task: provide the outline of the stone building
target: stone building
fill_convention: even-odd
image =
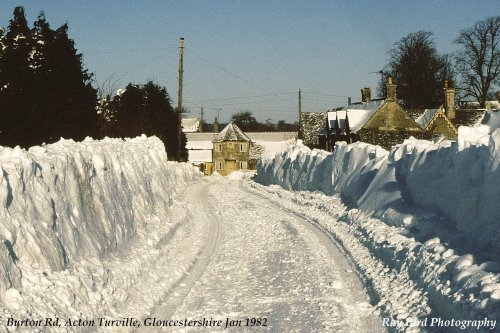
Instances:
[[[247,170],[255,170],[257,160],[263,157],[269,157],[286,150],[291,145],[295,143],[297,138],[297,132],[249,132],[243,134],[251,140],[248,156]],[[188,161],[194,165],[200,167],[200,170],[204,171],[205,175],[211,175],[214,169],[214,158],[221,156],[220,152],[214,152],[214,148],[219,148],[213,142],[221,135],[216,132],[194,132],[190,133],[186,133],[187,141],[186,148],[188,151]],[[235,141],[227,143],[227,148],[235,149]],[[214,122],[214,129],[218,128],[218,123]],[[218,162],[224,162],[222,156]],[[231,131],[228,129],[225,135]],[[225,147],[223,142],[222,149]],[[229,143],[233,144],[230,147]]]
[[[250,151],[252,140],[245,134],[233,123],[229,123],[212,141],[213,145],[212,156],[215,171],[224,176],[225,176],[236,170],[247,170],[251,164]]]
[[[458,131],[453,122],[446,115],[445,108],[442,106],[436,109],[428,109],[424,110],[423,114],[416,119],[416,121],[421,127],[425,131],[429,134],[432,138],[441,136],[449,140],[453,140],[457,139]]]
[[[455,90],[453,86],[448,84],[448,80],[445,80],[443,89],[444,95],[444,105],[442,105],[436,109],[425,109],[421,115],[416,118],[416,122],[420,125],[422,129],[428,133],[432,138],[441,136],[449,140],[453,140],[457,139],[458,131],[454,122],[456,118],[455,95]]]
[[[394,145],[402,142],[407,138],[411,136],[418,138],[428,138],[429,136],[409,114],[405,112],[397,102],[396,93],[396,87],[391,76],[388,76],[386,86],[387,95],[385,99],[378,99],[372,100],[370,87],[361,89],[362,101],[358,103],[351,103],[340,109],[328,111],[327,116],[325,134],[323,139],[326,150],[332,150],[336,141],[346,141],[350,143],[358,141],[379,145],[389,150]]]

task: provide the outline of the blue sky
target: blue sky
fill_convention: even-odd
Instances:
[[[452,43],[460,30],[472,26],[474,22],[500,13],[500,0],[430,0],[410,1],[402,0],[372,1],[366,0],[292,1],[149,1],[43,0],[19,1],[1,0],[0,5],[0,26],[7,27],[15,6],[24,5],[30,25],[42,9],[53,29],[68,21],[70,37],[75,40],[77,49],[83,54],[86,68],[95,74],[96,82],[107,89],[123,87],[130,82],[142,84],[150,79],[166,87],[175,106],[177,102],[178,54],[179,37],[185,37],[184,80],[184,103],[191,111],[191,116],[198,116],[203,105],[206,119],[210,122],[218,113],[222,121],[227,121],[233,113],[249,110],[261,121],[268,119],[296,121],[298,109],[298,89],[303,91],[303,111],[322,111],[345,104],[349,95],[355,101],[360,99],[360,88],[368,86],[375,92],[378,77],[375,73],[387,63],[387,52],[394,43],[409,33],[424,30],[433,32],[438,52],[451,54],[457,47]]]

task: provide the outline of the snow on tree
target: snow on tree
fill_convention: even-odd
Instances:
[[[81,140],[88,136],[98,136],[96,106],[96,91],[91,85],[92,75],[83,68],[82,55],[78,54],[73,40],[68,37],[68,24],[64,25],[55,30],[51,29],[42,12],[31,30],[28,26],[23,7],[16,7],[3,41],[4,48],[0,56],[0,87],[5,87],[0,92],[0,144],[10,146],[18,145],[27,147],[44,142],[55,142],[61,137]]]

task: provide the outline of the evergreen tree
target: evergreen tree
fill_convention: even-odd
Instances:
[[[176,113],[171,104],[170,98],[165,88],[160,87],[152,82],[149,82],[142,86],[131,84],[128,85],[123,93],[110,100],[102,102],[101,119],[105,124],[100,127],[106,129],[106,135],[121,137],[133,137],[145,134],[149,136],[155,135],[161,139],[164,143],[169,159],[175,159],[177,151],[177,131],[181,125],[179,121]],[[182,142],[183,152],[180,154],[185,161],[187,158],[187,151],[185,150],[186,138],[184,134],[182,136]]]
[[[25,137],[30,135],[25,122],[34,112],[36,102],[31,98],[36,85],[34,81],[34,77],[33,72],[30,66],[30,60],[32,49],[32,42],[31,33],[26,20],[24,10],[21,6],[14,9],[14,17],[10,22],[8,29],[3,40],[4,49],[0,59],[0,144],[13,146],[19,144],[23,144]]]
[[[82,67],[82,56],[75,50],[74,41],[67,36],[67,23],[56,30],[51,29],[42,11],[35,22],[33,29],[29,29],[22,6],[14,9],[14,17],[11,21],[4,39],[4,52],[0,56],[0,94],[0,144],[3,145],[28,147],[32,145],[57,141],[61,137],[81,140],[88,136],[96,137],[99,133],[96,109],[96,91],[91,85],[91,74]]]
[[[56,141],[61,137],[81,140],[88,136],[98,137],[98,120],[96,111],[97,93],[91,84],[92,75],[87,70],[83,69],[82,60],[82,55],[77,53],[74,43],[67,35],[68,27],[66,23],[55,31],[49,29],[42,14],[35,25],[35,30],[39,27],[41,34],[41,42],[36,43],[36,47],[44,54],[38,76],[39,82],[38,86],[41,91],[43,114],[48,115],[46,120],[51,126],[45,128],[45,141]]]

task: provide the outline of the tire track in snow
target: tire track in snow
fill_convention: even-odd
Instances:
[[[312,226],[300,216],[287,211],[282,207],[240,187],[239,182],[221,178],[213,182],[208,191],[214,202],[213,207],[219,207],[221,223],[224,227],[220,234],[219,244],[212,259],[192,287],[181,306],[177,307],[172,319],[213,317],[220,320],[253,318],[268,318],[268,326],[259,330],[297,332],[384,332],[379,319],[368,302],[361,283],[349,261],[322,231]],[[235,327],[228,330],[237,332],[256,331],[256,327]],[[202,328],[192,328],[187,331],[207,331]]]
[[[272,202],[278,209],[282,210],[295,218],[285,222],[293,234],[305,240],[305,244],[309,246],[310,251],[315,251],[316,246],[310,246],[313,244],[320,244],[333,259],[336,265],[336,270],[339,274],[339,279],[333,282],[333,287],[347,291],[346,296],[349,295],[349,300],[354,303],[354,309],[358,308],[360,316],[351,319],[355,321],[358,320],[360,325],[356,328],[356,332],[383,332],[384,330],[381,326],[381,321],[374,316],[371,317],[366,314],[374,309],[367,302],[368,295],[366,290],[363,286],[363,282],[357,270],[354,262],[348,255],[343,247],[321,226],[310,220],[304,215]],[[252,191],[240,181],[239,188],[250,195],[253,195],[265,201],[269,201],[266,197],[257,191]],[[347,305],[348,310],[352,310],[351,306]],[[361,323],[362,319],[366,322]]]
[[[201,250],[198,252],[195,260],[191,267],[184,274],[172,287],[164,297],[161,303],[156,306],[153,312],[149,317],[165,319],[169,319],[175,311],[182,303],[190,291],[193,286],[206,269],[217,246],[220,235],[220,228],[219,219],[215,213],[210,201],[207,188],[210,185],[206,182],[200,182],[195,185],[191,186],[191,190],[184,192],[190,194],[183,197],[188,201],[191,210],[189,216],[193,220],[189,223],[198,224],[206,224],[205,232],[198,236],[207,240]]]

